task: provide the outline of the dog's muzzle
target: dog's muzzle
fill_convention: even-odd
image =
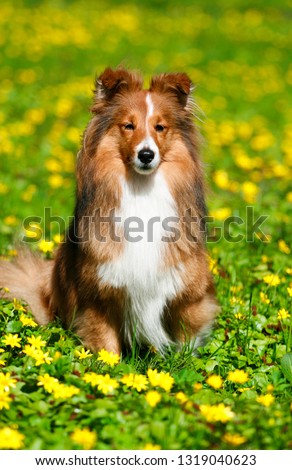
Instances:
[[[134,160],[134,168],[138,173],[143,174],[147,174],[151,173],[156,169],[159,164],[160,160],[159,155],[151,149],[146,147],[139,150]]]

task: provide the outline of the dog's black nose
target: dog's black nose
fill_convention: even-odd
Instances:
[[[144,164],[148,164],[153,160],[155,155],[153,150],[146,148],[144,148],[138,152],[138,159]]]

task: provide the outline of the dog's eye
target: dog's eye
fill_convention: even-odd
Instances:
[[[134,130],[134,125],[132,123],[128,123],[124,125],[124,129],[129,130]]]
[[[155,127],[155,130],[158,132],[163,132],[165,128],[163,125],[159,124],[158,123]]]

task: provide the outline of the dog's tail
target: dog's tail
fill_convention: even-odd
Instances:
[[[12,300],[15,298],[24,301],[33,314],[36,321],[43,326],[53,319],[53,314],[50,309],[51,297],[51,281],[54,262],[50,260],[45,260],[28,250],[20,250],[16,258],[11,262],[4,260],[0,262],[0,297]]]

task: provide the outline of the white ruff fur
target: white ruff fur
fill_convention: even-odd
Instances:
[[[182,266],[165,269],[164,264],[164,257],[168,243],[162,240],[163,236],[170,236],[162,227],[163,220],[167,217],[177,217],[176,206],[162,174],[158,170],[155,174],[148,176],[138,176],[131,182],[122,181],[122,190],[123,194],[120,209],[117,215],[121,217],[121,225],[125,236],[123,254],[115,261],[101,265],[98,270],[98,275],[102,281],[118,288],[126,288],[127,298],[124,315],[125,320],[124,327],[125,338],[131,346],[134,335],[138,343],[147,343],[154,346],[158,351],[163,351],[164,347],[172,343],[162,324],[162,315],[167,302],[175,297],[182,287],[182,282],[181,278]],[[129,224],[130,230],[139,227],[139,232],[130,231],[127,236],[127,230],[124,225],[125,220],[132,217],[140,218],[140,223],[133,221]],[[139,237],[139,241],[129,241],[128,235],[133,238]],[[150,219],[155,217],[156,221],[152,223]]]

